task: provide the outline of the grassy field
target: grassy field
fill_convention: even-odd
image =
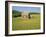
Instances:
[[[15,17],[17,18],[13,17],[12,20],[12,30],[30,30],[34,29],[32,30],[36,29],[40,29],[40,14],[32,14],[32,18],[30,19],[28,19],[24,20],[26,19],[21,19],[21,17]]]

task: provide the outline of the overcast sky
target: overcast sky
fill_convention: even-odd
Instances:
[[[34,12],[39,12],[40,14],[40,7],[26,7],[18,6],[14,6],[13,5],[12,10],[22,11],[21,12],[25,11]]]

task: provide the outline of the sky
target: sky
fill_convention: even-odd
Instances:
[[[25,11],[34,12],[40,13],[40,7],[26,7],[18,6],[14,6],[13,5],[12,10],[16,10],[21,12]]]

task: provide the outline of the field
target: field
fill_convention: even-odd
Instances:
[[[26,19],[21,19],[21,17],[13,17],[12,20],[12,30],[29,30],[40,29],[40,14],[32,14],[32,18],[30,19],[28,19],[24,20]]]

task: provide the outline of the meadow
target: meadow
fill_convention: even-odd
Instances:
[[[32,14],[32,18],[30,19],[25,19],[27,20],[20,18],[22,17],[12,17],[12,30],[29,30],[40,29],[40,14]]]

